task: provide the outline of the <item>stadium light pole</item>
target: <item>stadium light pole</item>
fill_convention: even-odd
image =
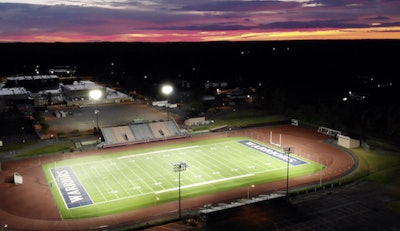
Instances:
[[[99,112],[100,112],[97,107],[97,103],[100,98],[102,97],[102,93],[101,90],[95,89],[96,90],[91,90],[89,93],[89,97],[94,100],[96,105],[96,109],[95,109],[94,113],[96,116],[96,126],[97,134],[99,134]]]
[[[164,95],[166,95],[166,96],[168,100],[169,95],[173,92],[173,87],[171,85],[167,84],[166,84],[162,86],[161,90]],[[168,104],[166,105],[167,109],[167,119],[169,122],[169,111]]]
[[[182,171],[186,171],[187,167],[187,164],[184,162],[180,161],[179,163],[173,165],[173,168],[174,172],[178,172],[178,191],[179,209],[179,219],[181,220],[181,187],[181,173]]]
[[[286,198],[288,201],[289,195],[289,165],[290,159],[289,154],[293,152],[293,148],[291,147],[288,147],[284,148],[285,155],[286,153],[287,155],[287,172],[286,176],[287,174],[286,181]]]

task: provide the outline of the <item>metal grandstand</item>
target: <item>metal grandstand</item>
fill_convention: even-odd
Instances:
[[[186,136],[180,129],[176,122],[173,119],[168,121],[163,121],[147,123],[140,123],[120,126],[110,127],[104,127],[100,129],[103,136],[104,141],[97,146],[103,148],[119,146],[127,145],[131,144],[144,143],[155,141],[166,140],[171,139],[182,138]]]
[[[341,132],[340,131],[325,127],[319,127],[318,130],[319,133],[325,134],[330,136],[333,137],[337,138],[339,134],[340,136],[341,134]]]

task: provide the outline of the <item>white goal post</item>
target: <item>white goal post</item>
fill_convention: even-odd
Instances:
[[[270,132],[270,144],[277,146],[277,147],[281,147],[282,140],[282,136],[283,135],[279,134],[279,143],[275,143],[273,140],[273,134],[271,130]]]

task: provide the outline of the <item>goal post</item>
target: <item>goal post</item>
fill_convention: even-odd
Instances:
[[[281,147],[282,140],[282,136],[283,135],[279,134],[279,139],[277,144],[273,139],[273,133],[274,132],[270,131],[270,144],[277,146],[277,147]]]

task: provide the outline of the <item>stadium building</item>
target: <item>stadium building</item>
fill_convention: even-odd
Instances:
[[[80,101],[85,101],[90,100],[89,95],[90,92],[94,90],[98,90],[102,93],[99,100],[104,99],[106,95],[106,88],[100,85],[95,84],[94,82],[88,81],[81,81],[79,82],[74,82],[73,84],[67,85],[61,85],[62,92],[64,96],[64,99],[69,102]]]
[[[1,88],[0,91],[0,111],[4,112],[9,110],[14,107],[20,104],[25,104],[30,101],[31,97],[30,92],[28,92],[25,88],[21,87],[13,87],[11,88]]]
[[[20,88],[22,87],[29,91],[33,93],[36,93],[41,90],[46,90],[55,89],[59,88],[59,82],[60,84],[59,77],[56,75],[36,75],[32,76],[27,76],[7,77],[6,79],[5,88]]]
[[[67,106],[91,104],[95,102],[90,98],[89,93],[94,90],[97,90],[101,92],[100,98],[97,100],[102,103],[116,103],[124,101],[132,101],[131,97],[115,90],[107,88],[90,81],[75,81],[71,84],[66,84],[62,82],[59,76],[55,75],[36,75],[32,76],[5,77],[6,81],[0,88],[0,106],[2,111],[6,111],[11,108],[20,104],[30,104],[36,107],[39,107],[56,104],[66,104]]]

